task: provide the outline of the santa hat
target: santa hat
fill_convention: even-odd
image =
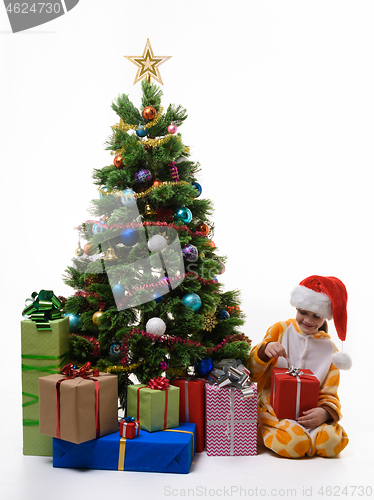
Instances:
[[[299,285],[295,287],[291,293],[291,305],[299,309],[310,311],[325,319],[329,320],[333,319],[338,337],[342,342],[346,339],[347,323],[347,292],[344,284],[337,277],[326,277],[313,275],[301,281]],[[334,353],[332,361],[338,368],[345,369],[349,369],[352,363],[351,359],[347,354],[339,353]]]

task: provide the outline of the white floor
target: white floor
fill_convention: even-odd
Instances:
[[[151,499],[192,497],[213,498],[303,498],[322,499],[327,496],[342,498],[374,497],[373,458],[371,451],[373,432],[365,436],[362,423],[356,424],[353,412],[347,414],[344,423],[351,442],[338,459],[311,458],[294,460],[280,458],[263,448],[259,448],[257,457],[208,457],[205,452],[196,455],[189,475],[85,470],[53,469],[51,458],[22,456],[22,433],[19,391],[2,391],[0,419],[1,430],[0,465],[0,500],[19,500],[124,499],[147,498]],[[13,383],[18,387],[18,380]]]

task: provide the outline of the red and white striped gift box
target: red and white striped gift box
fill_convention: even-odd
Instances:
[[[207,455],[214,456],[249,456],[257,454],[257,388],[253,383],[253,397],[247,398],[242,397],[240,389],[232,386],[220,387],[216,385],[210,385],[206,383],[206,447]]]

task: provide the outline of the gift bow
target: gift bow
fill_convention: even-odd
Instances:
[[[70,379],[78,377],[87,378],[92,376],[96,377],[99,376],[99,371],[98,369],[94,369],[90,371],[91,367],[91,363],[87,362],[78,370],[76,369],[72,363],[70,363],[64,366],[61,372],[61,374],[65,375],[66,377]]]
[[[130,423],[135,422],[135,417],[133,417],[127,416],[122,419],[122,420],[126,422],[126,423]]]
[[[219,363],[215,364],[213,369],[209,376],[209,382],[212,386],[214,384],[219,387],[230,386],[240,389],[243,398],[246,399],[255,395],[250,378],[250,373],[239,360],[231,359],[224,359]]]
[[[62,317],[61,311],[62,303],[54,294],[52,290],[41,290],[38,295],[35,291],[31,294],[31,298],[27,299],[25,303],[26,305],[22,313],[23,317],[28,318],[35,322],[38,330],[52,330],[48,321],[58,319]]]
[[[298,368],[292,366],[290,367],[289,367],[286,373],[290,375],[295,377],[302,376],[304,373],[300,370],[302,369]]]
[[[166,390],[170,387],[169,382],[169,380],[165,377],[163,377],[159,376],[161,377],[156,377],[151,379],[148,383],[147,387],[151,389],[158,390]]]

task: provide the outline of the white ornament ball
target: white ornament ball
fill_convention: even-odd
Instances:
[[[148,247],[151,252],[160,252],[164,250],[167,246],[167,242],[165,238],[162,235],[156,234],[149,239],[148,243]]]
[[[146,331],[152,334],[161,336],[165,333],[166,329],[166,325],[164,321],[160,318],[156,317],[149,319],[146,325]]]

